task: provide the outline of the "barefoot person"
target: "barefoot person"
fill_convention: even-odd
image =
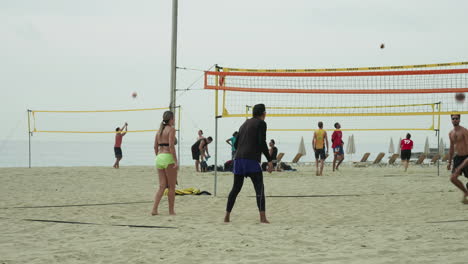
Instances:
[[[336,129],[332,134],[331,138],[332,142],[332,147],[334,152],[333,167],[333,171],[337,170],[344,159],[344,153],[343,146],[344,142],[342,140],[342,131],[340,130],[341,126],[338,122],[334,124],[335,129]],[[339,161],[338,162],[338,163],[335,162]]]
[[[451,114],[452,123],[454,128],[449,134],[450,143],[449,158],[447,168],[449,170],[452,168],[451,182],[463,192],[463,197],[462,202],[468,205],[468,191],[466,186],[457,178],[463,173],[465,177],[468,177],[468,130],[465,128],[459,125],[461,116],[458,114]],[[452,156],[453,158],[453,168],[452,165]]]
[[[401,154],[400,153],[402,163],[403,163],[405,169],[405,173],[407,170],[409,165],[409,161],[411,157],[411,151],[413,148],[413,141],[409,138],[411,138],[411,134],[407,133],[406,138],[402,140],[401,140],[400,144]]]
[[[318,124],[319,129],[314,132],[313,140],[312,143],[313,149],[315,153],[316,163],[316,176],[322,176],[323,169],[324,165],[324,162],[328,153],[329,144],[328,143],[327,133],[326,132],[323,128],[323,122],[319,121]],[[319,162],[320,164],[320,169],[319,166]],[[325,149],[326,146],[326,151]]]
[[[197,172],[200,172],[200,162],[202,161],[206,161],[206,159],[210,157],[209,153],[208,152],[208,144],[210,144],[213,140],[211,136],[207,138],[203,137],[195,142],[191,147],[192,157],[194,161],[195,159],[195,167]]]
[[[114,168],[118,169],[119,167],[119,163],[123,156],[122,153],[121,146],[124,134],[125,136],[126,134],[128,125],[126,122],[122,128],[117,127],[116,130],[115,140],[114,149],[115,156],[116,160],[113,166]]]
[[[250,177],[255,189],[257,205],[259,210],[260,218],[260,223],[269,223],[266,217],[265,210],[265,202],[263,178],[263,173],[260,165],[262,152],[268,161],[268,166],[267,170],[271,173],[273,169],[273,165],[266,142],[266,134],[267,126],[264,120],[266,115],[264,104],[258,104],[253,107],[253,117],[245,121],[239,130],[238,138],[235,145],[237,150],[234,162],[234,181],[233,186],[229,194],[227,204],[224,222],[230,222],[230,215],[234,205],[237,196],[241,190],[244,182],[244,177]]]
[[[156,156],[156,166],[159,178],[159,188],[155,195],[155,199],[151,215],[158,215],[158,206],[166,188],[168,188],[168,193],[169,215],[175,215],[174,207],[175,199],[175,190],[177,179],[177,172],[178,168],[177,157],[175,149],[176,140],[175,136],[174,119],[174,114],[170,110],[163,113],[163,120],[160,126],[160,128],[155,138],[154,148]]]
[[[238,134],[238,131],[235,131],[232,135],[232,137],[228,138],[225,142],[231,146],[231,159],[234,160],[236,150],[235,146],[235,142],[237,138]]]

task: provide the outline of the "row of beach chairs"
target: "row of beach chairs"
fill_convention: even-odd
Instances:
[[[384,158],[385,154],[384,152],[380,152],[377,156],[373,162],[368,162],[368,159],[372,153],[366,152],[361,159],[357,164],[383,165],[382,164],[384,163],[381,163],[382,159]],[[421,154],[417,160],[416,159],[415,165],[423,165],[425,160],[427,156],[425,154]],[[395,163],[399,157],[399,154],[394,154],[389,158],[388,165],[395,165]],[[297,153],[291,162],[292,163],[298,163],[300,159],[303,155],[301,153]],[[440,155],[436,154],[431,159],[429,163],[430,164],[434,164],[440,159]],[[284,153],[279,153],[275,162],[280,163],[284,155]],[[441,162],[446,162],[448,159],[448,153],[442,158]]]

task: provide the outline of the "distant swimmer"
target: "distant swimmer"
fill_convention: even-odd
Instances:
[[[178,163],[175,148],[176,141],[174,123],[174,114],[170,110],[163,113],[163,120],[161,123],[160,128],[155,137],[154,149],[156,156],[156,166],[159,178],[159,188],[156,193],[153,208],[151,214],[156,216],[158,213],[158,206],[166,188],[168,189],[168,195],[169,215],[176,215],[174,208],[175,198],[175,189],[177,181],[177,177]]]
[[[244,177],[250,177],[255,189],[257,205],[259,210],[260,218],[260,223],[269,223],[266,217],[265,197],[264,192],[263,173],[260,165],[262,152],[268,161],[267,171],[271,173],[273,169],[272,159],[269,152],[266,141],[266,136],[267,126],[265,121],[266,111],[264,104],[258,104],[253,107],[253,117],[245,121],[239,130],[238,137],[235,144],[236,148],[236,152],[233,171],[234,175],[234,182],[228,197],[224,222],[230,222],[230,216],[237,197],[242,188],[244,181]]]
[[[468,186],[466,186],[457,178],[463,173],[468,179],[468,130],[465,128],[459,125],[461,116],[458,114],[452,114],[451,118],[454,129],[449,133],[450,144],[449,157],[447,168],[449,170],[452,168],[451,182],[463,192],[463,197],[462,201],[464,204],[468,204]],[[452,165],[452,157],[453,159],[453,168]]]
[[[413,142],[411,139],[411,134],[407,133],[406,138],[401,140],[400,144],[401,154],[401,160],[404,166],[405,170],[405,173],[407,170],[409,165],[409,161],[411,157],[411,152],[413,148],[414,143]]]
[[[113,166],[114,168],[118,169],[119,167],[119,163],[123,156],[121,147],[123,138],[126,134],[128,126],[128,122],[127,124],[126,122],[122,128],[117,127],[115,131],[116,131],[115,136],[114,152],[116,160]]]
[[[332,134],[331,138],[333,151],[334,152],[333,167],[333,171],[337,170],[344,159],[344,151],[343,147],[344,141],[343,143],[342,136],[341,126],[338,122],[334,124],[335,130]]]
[[[328,154],[328,149],[329,147],[327,135],[326,131],[323,128],[323,122],[319,121],[318,124],[319,129],[317,129],[314,133],[313,139],[312,142],[312,146],[315,153],[316,163],[316,176],[322,176],[324,164],[324,162]],[[320,168],[319,166],[320,163]]]

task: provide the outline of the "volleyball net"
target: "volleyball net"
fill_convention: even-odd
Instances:
[[[387,130],[398,128],[400,121],[407,120],[412,125],[418,125],[413,129],[434,129],[440,116],[453,113],[468,114],[467,102],[456,102],[454,94],[468,92],[468,62],[451,63],[379,67],[319,69],[246,69],[219,67],[214,71],[205,71],[205,89],[215,90],[215,114],[219,117],[251,117],[249,106],[259,103],[266,103],[268,117],[322,117],[346,117],[346,121],[354,119],[361,126],[353,129],[374,129],[371,127],[363,127],[361,120],[373,126],[378,125],[380,129]],[[401,129],[410,129],[413,127],[402,124]],[[380,120],[383,126],[373,123],[372,120]]]
[[[127,121],[130,128],[127,132],[133,133],[136,132],[154,132],[158,130],[164,112],[170,109],[166,107],[161,108],[126,109],[110,110],[28,110],[29,133],[69,133],[92,134],[116,133],[115,128],[120,127]],[[181,108],[179,105],[176,109],[176,129],[179,130],[180,126]]]

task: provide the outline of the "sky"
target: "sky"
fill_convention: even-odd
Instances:
[[[206,135],[214,135],[214,91],[203,90],[202,73],[216,64],[228,67],[255,68],[320,68],[380,66],[468,61],[468,37],[466,33],[468,2],[460,0],[434,1],[385,1],[365,0],[317,1],[295,0],[284,1],[244,0],[233,1],[215,0],[201,0],[197,1],[179,0],[177,66],[195,70],[177,70],[177,88],[183,90],[177,93],[177,103],[182,106],[182,137],[189,141],[195,139],[197,129],[203,129]],[[137,0],[133,1],[105,0],[82,0],[78,1],[60,0],[1,0],[0,5],[0,85],[2,93],[0,108],[0,140],[27,140],[27,128],[26,109],[41,110],[89,110],[164,107],[169,105],[172,1]],[[136,117],[116,114],[110,118],[94,115],[88,115],[70,120],[65,116],[58,120],[44,118],[42,125],[56,124],[90,131],[109,125],[110,130],[126,121],[131,125],[137,123],[141,129],[157,126],[161,119],[147,114]],[[40,134],[35,140],[102,140],[108,135],[52,135]],[[243,119],[221,120],[220,137],[222,141],[242,123]],[[298,134],[282,134],[283,140],[296,139]],[[154,135],[138,135],[140,141],[150,140]],[[130,95],[135,91],[139,96],[134,100]],[[387,143],[391,134],[382,134]],[[385,43],[385,50],[379,49],[380,43]],[[103,120],[113,120],[104,125]]]

